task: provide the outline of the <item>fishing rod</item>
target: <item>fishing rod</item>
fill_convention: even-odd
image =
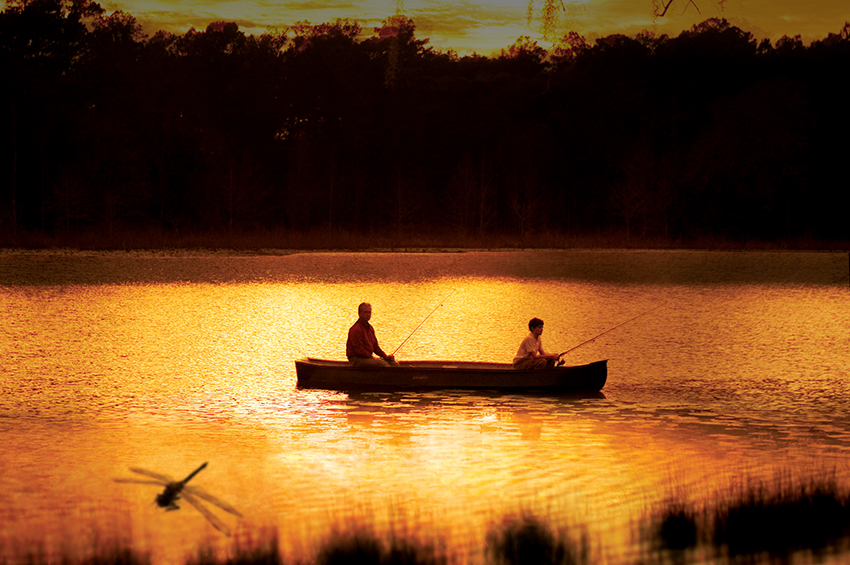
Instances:
[[[658,309],[664,305],[659,305],[614,327],[609,329],[582,343],[562,353],[558,357],[558,359],[571,352],[591,342],[616,329]]]
[[[439,303],[419,324],[396,349],[392,352],[391,356],[393,356],[427,320],[438,308],[442,306],[445,301],[453,295],[455,291],[454,290]]]

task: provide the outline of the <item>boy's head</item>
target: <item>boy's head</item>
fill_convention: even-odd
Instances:
[[[543,326],[544,322],[540,319],[535,317],[530,320],[528,324],[529,330],[533,331],[536,327]]]

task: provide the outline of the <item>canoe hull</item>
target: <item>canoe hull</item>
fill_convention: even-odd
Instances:
[[[398,367],[355,367],[346,362],[311,359],[303,359],[295,362],[299,387],[338,390],[395,390],[418,389],[489,389],[512,390],[552,390],[562,392],[599,392],[607,381],[607,359],[584,365],[559,367],[545,370],[515,370],[510,364],[442,361],[402,361]]]

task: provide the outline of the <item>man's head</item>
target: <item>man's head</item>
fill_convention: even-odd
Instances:
[[[371,319],[372,308],[370,303],[362,302],[358,307],[358,312],[359,320],[367,322]]]

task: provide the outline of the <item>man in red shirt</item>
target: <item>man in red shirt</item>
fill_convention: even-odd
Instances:
[[[359,318],[349,330],[346,346],[346,352],[349,362],[356,366],[388,366],[397,364],[393,355],[388,355],[380,348],[373,328],[369,322],[372,312],[371,304],[363,302],[359,305],[358,310]],[[373,353],[377,355],[380,359],[373,357]]]

